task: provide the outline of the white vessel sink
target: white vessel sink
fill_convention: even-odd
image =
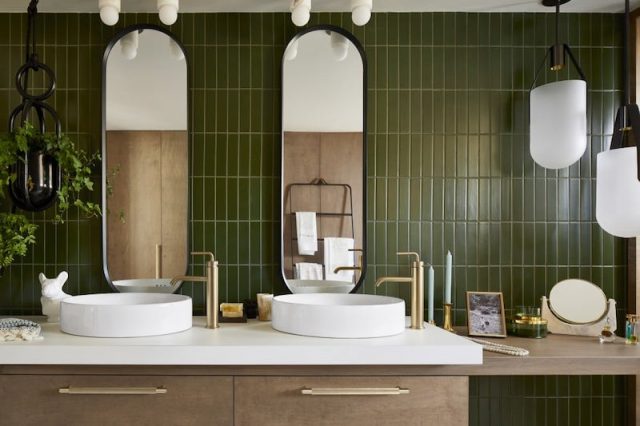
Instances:
[[[113,281],[113,285],[122,293],[173,293],[179,286],[180,282],[176,283],[176,285],[172,287],[170,278],[164,278],[156,279],[150,278],[152,279],[138,279],[116,280]]]
[[[295,294],[278,296],[273,299],[272,306],[272,328],[282,332],[306,336],[336,338],[367,338],[389,336],[402,333],[405,329],[405,304],[403,300],[391,297],[359,294]]]
[[[110,293],[77,296],[62,300],[60,308],[61,330],[66,333],[82,336],[97,337],[138,337],[160,335],[174,333],[189,329],[192,325],[192,301],[190,297],[176,294],[146,293]]]
[[[287,280],[287,284],[293,294],[312,293],[350,293],[356,285],[351,282],[323,280],[308,280],[293,279]]]

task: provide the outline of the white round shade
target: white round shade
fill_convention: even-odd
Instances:
[[[640,236],[640,182],[637,177],[637,147],[629,147],[601,152],[597,156],[596,208],[596,218],[600,226],[607,232],[615,236],[629,238]]]
[[[587,89],[586,82],[582,80],[565,80],[547,84],[534,88],[530,94],[530,152],[535,162],[541,166],[550,169],[558,169],[567,167],[579,160],[586,150],[587,142]]]

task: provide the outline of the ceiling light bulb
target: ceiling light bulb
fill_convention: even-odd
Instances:
[[[309,22],[310,16],[311,4],[311,0],[292,0],[290,8],[292,21],[295,25],[300,27],[305,25]]]
[[[349,41],[342,35],[336,32],[331,32],[331,44],[332,50],[337,61],[341,61],[345,60],[348,55]]]
[[[351,0],[352,20],[354,24],[358,26],[362,26],[369,22],[371,15],[373,4],[373,0]]]
[[[129,60],[132,60],[136,58],[139,44],[139,33],[137,30],[133,30],[121,38],[121,51],[124,57]]]
[[[112,26],[116,24],[119,19],[119,15],[121,4],[120,0],[99,0],[99,4],[98,4],[100,15],[101,20],[105,25]]]
[[[166,25],[171,25],[175,23],[177,19],[178,15],[179,5],[179,0],[157,0],[157,8],[159,13],[159,17],[161,22]]]

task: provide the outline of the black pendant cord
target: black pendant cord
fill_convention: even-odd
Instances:
[[[637,104],[631,103],[630,82],[629,56],[630,14],[629,0],[625,0],[624,31],[624,42],[623,65],[624,98],[622,104],[617,111],[614,123],[613,134],[610,146],[610,150],[620,149],[625,147],[624,140],[626,134],[632,133],[635,140],[635,144],[637,152],[637,177],[640,181],[640,148],[637,147],[640,142],[640,111]]]
[[[553,3],[543,2],[544,6],[555,6],[555,43],[547,49],[545,56],[537,69],[531,86],[530,87],[530,91],[535,88],[539,77],[545,65],[549,60],[549,69],[553,71],[560,71],[565,67],[567,55],[575,68],[579,75],[581,80],[587,80],[585,75],[580,65],[576,59],[569,45],[565,43],[560,43],[560,5],[567,2],[562,0],[557,0]]]

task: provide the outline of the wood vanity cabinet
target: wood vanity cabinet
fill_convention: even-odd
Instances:
[[[59,426],[96,426],[109,425],[128,426],[195,425],[227,426],[233,424],[233,377],[191,376],[135,376],[87,375],[0,375],[0,426],[27,426],[36,425]],[[102,394],[98,392],[134,391],[145,392],[155,388],[166,389],[167,393],[149,394]],[[97,392],[97,394],[64,394],[58,390],[70,388],[82,392]]]
[[[0,426],[47,425],[51,426],[152,425],[262,426],[279,425],[367,425],[404,426],[419,425],[460,426],[468,424],[468,377],[354,376],[329,376],[177,375],[165,375],[152,373],[141,375],[119,375],[118,369],[93,375],[89,373],[72,374],[69,366],[64,374],[0,374]],[[371,395],[366,393],[394,392],[398,395]],[[316,395],[327,390],[338,395]]]
[[[239,426],[257,425],[266,426],[279,425],[368,426],[372,425],[397,426],[435,425],[442,426],[460,426],[468,424],[468,377],[322,377],[236,377],[234,389],[234,412],[235,424]],[[409,392],[396,395],[367,395],[378,391],[390,391],[398,388]],[[333,393],[337,395],[301,394],[303,389]]]

